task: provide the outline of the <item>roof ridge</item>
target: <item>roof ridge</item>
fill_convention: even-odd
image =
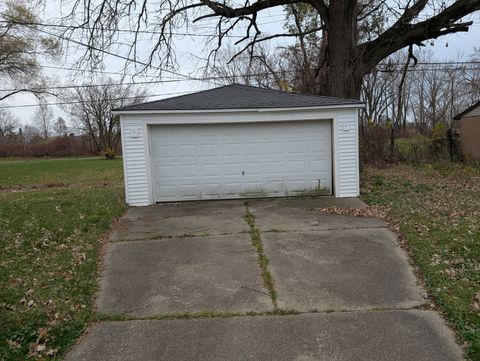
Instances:
[[[287,91],[267,88],[237,83],[233,83],[213,88],[185,94],[177,96],[128,105],[114,109],[116,111],[143,110],[168,110],[233,109],[274,108],[303,107],[321,107],[328,106],[349,105],[353,106],[363,104],[361,100],[324,96],[309,94],[300,94]]]
[[[480,100],[476,102],[475,102],[470,106],[465,109],[461,112],[457,114],[453,117],[454,120],[458,120],[468,113],[473,110],[479,106],[480,106]]]
[[[332,96],[313,94],[308,94],[296,93],[292,91],[282,90],[279,89],[265,88],[257,86],[250,85],[238,83],[234,83],[230,85],[238,85],[244,87],[248,87],[266,91],[275,92],[292,95],[296,96],[317,98],[332,99],[334,99],[349,100],[361,102],[360,100],[351,98],[345,98]]]

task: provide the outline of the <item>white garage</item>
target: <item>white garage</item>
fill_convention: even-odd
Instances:
[[[127,204],[140,206],[163,202],[194,200],[292,196],[308,194],[350,197],[359,195],[358,134],[358,109],[364,104],[355,100],[316,96],[301,95],[235,84],[228,86],[172,98],[133,105],[114,110],[120,115]]]

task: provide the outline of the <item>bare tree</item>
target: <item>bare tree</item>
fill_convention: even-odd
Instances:
[[[11,112],[6,109],[0,109],[0,144],[7,142],[7,140],[13,136],[18,125],[18,120]]]
[[[205,78],[208,79],[211,77],[216,79],[219,83],[224,84],[242,83],[243,84],[281,90],[291,90],[292,76],[293,72],[288,69],[289,64],[286,55],[286,49],[275,49],[272,52],[267,46],[259,45],[256,55],[251,57],[246,54],[241,54],[231,60],[235,53],[233,48],[228,46],[220,50],[217,54],[215,63],[211,66],[205,68]]]
[[[112,109],[126,105],[141,102],[145,97],[145,91],[133,87],[132,85],[124,86],[120,83],[116,83],[109,79],[101,79],[97,80],[92,80],[91,86],[85,86],[76,88],[72,93],[67,95],[68,100],[73,103],[67,110],[71,115],[77,129],[82,133],[88,136],[93,147],[98,153],[103,153],[107,158],[112,159],[115,155],[119,145],[120,137],[120,127],[119,116],[112,114]]]
[[[59,116],[54,123],[53,127],[56,135],[60,137],[63,137],[67,135],[68,129],[65,120],[60,116]]]
[[[21,132],[23,138],[22,141],[29,144],[38,143],[38,142],[43,140],[42,138],[41,131],[36,127],[31,125],[25,124]]]
[[[39,106],[35,112],[33,118],[33,122],[40,132],[43,139],[48,140],[52,133],[53,127],[53,112],[50,108],[48,104],[44,102],[40,102]]]
[[[480,69],[477,64],[477,66],[470,69],[465,69],[461,77],[468,87],[470,98],[468,101],[469,104],[472,104],[480,100]],[[476,64],[480,63],[480,47],[476,47],[478,48],[474,48],[474,51],[470,58],[471,62]]]
[[[53,37],[47,36],[42,36],[35,24],[39,22],[32,7],[21,1],[7,1],[0,4],[0,77],[3,89],[0,93],[0,101],[22,92],[28,92],[38,97],[47,92],[45,86],[47,79],[42,75],[39,58],[46,57],[55,59],[59,56],[61,49],[59,41]]]
[[[161,69],[175,64],[174,30],[183,29],[194,23],[215,20],[216,27],[213,35],[217,40],[214,52],[222,46],[228,36],[239,29],[246,29],[245,37],[236,42],[239,47],[237,54],[246,52],[253,56],[256,44],[280,37],[299,37],[315,32],[322,33],[320,46],[325,57],[321,64],[325,77],[325,91],[328,95],[359,98],[363,77],[382,61],[400,49],[448,34],[468,31],[473,21],[461,21],[464,17],[480,9],[480,0],[459,0],[439,3],[433,0],[400,0],[395,2],[382,0],[363,1],[357,0],[280,0],[245,2],[221,2],[210,0],[189,1],[185,0],[163,0],[152,3],[145,0],[124,1],[120,0],[75,0],[69,17],[84,25],[71,28],[82,31],[88,40],[90,60],[99,61],[99,54],[113,46],[120,26],[130,25],[135,34],[132,40],[130,55],[147,68],[155,62]],[[269,9],[287,6],[294,4],[303,4],[313,8],[322,21],[317,28],[306,28],[296,33],[288,32],[266,35],[261,31],[261,25],[257,22],[258,14]],[[143,29],[154,30],[160,32],[150,50],[150,55],[146,61],[138,60],[137,53],[138,40]],[[371,23],[380,16],[388,20],[387,25],[368,37],[360,37],[360,27],[367,20]]]

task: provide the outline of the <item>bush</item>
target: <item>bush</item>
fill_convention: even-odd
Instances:
[[[417,164],[423,162],[431,162],[441,160],[459,160],[458,142],[452,131],[448,130],[444,124],[438,124],[433,128],[430,138],[411,131],[405,138],[396,138],[393,156],[390,154],[390,141],[391,129],[388,124],[376,124],[370,123],[360,129],[360,159],[363,164],[371,164],[379,166],[384,165],[389,162],[405,161]]]
[[[362,163],[379,165],[383,164],[387,161],[389,154],[389,143],[390,129],[385,125],[369,123],[367,125],[362,127],[360,131],[360,140],[359,144],[360,150],[360,158]]]
[[[115,158],[116,154],[116,153],[115,149],[111,148],[107,148],[104,152],[105,157],[109,160],[113,160]]]
[[[0,144],[0,157],[64,157],[80,155],[91,155],[95,154],[90,149],[88,142],[80,137],[58,137],[42,143],[28,144],[15,143],[9,144]]]
[[[447,137],[446,126],[440,123],[436,124],[432,131],[431,142],[431,148],[432,156],[437,159],[443,158],[445,149],[446,148],[447,140],[446,135]]]
[[[400,160],[414,163],[418,163],[423,161],[427,161],[431,159],[431,140],[426,137],[417,135],[417,136],[410,138],[400,138],[396,140],[397,151],[399,156]]]

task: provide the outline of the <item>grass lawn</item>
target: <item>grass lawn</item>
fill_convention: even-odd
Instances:
[[[383,170],[368,168],[364,170],[362,197],[368,204],[385,206],[389,216],[400,228],[415,264],[423,273],[426,285],[437,304],[454,327],[467,349],[467,355],[474,360],[480,360],[480,169],[454,164],[420,165],[419,166],[399,165]]]
[[[103,235],[110,227],[112,220],[121,215],[125,207],[122,181],[123,173],[121,160],[110,161],[93,159],[0,161],[0,303],[0,360],[59,359],[95,318],[93,310],[93,295],[97,286],[99,250]],[[466,343],[468,356],[474,360],[480,360],[480,170],[459,165],[439,164],[418,166],[400,165],[385,169],[366,168],[363,173],[362,197],[368,204],[385,206],[389,216],[400,228],[414,261],[425,277],[425,283],[440,308],[455,327],[462,340]]]
[[[123,189],[121,182],[123,174],[121,160],[109,161],[97,159],[63,159],[59,160],[0,161],[0,278],[0,360],[58,359],[83,331],[93,317],[93,295],[97,286],[98,259],[102,236],[110,227],[112,220],[121,215],[124,209]]]
[[[121,186],[123,185],[123,176],[122,159],[117,159],[109,161],[104,159],[94,158],[64,158],[60,159],[48,159],[10,160],[0,160],[0,190],[5,189],[44,188],[51,187],[102,186],[106,184]]]

